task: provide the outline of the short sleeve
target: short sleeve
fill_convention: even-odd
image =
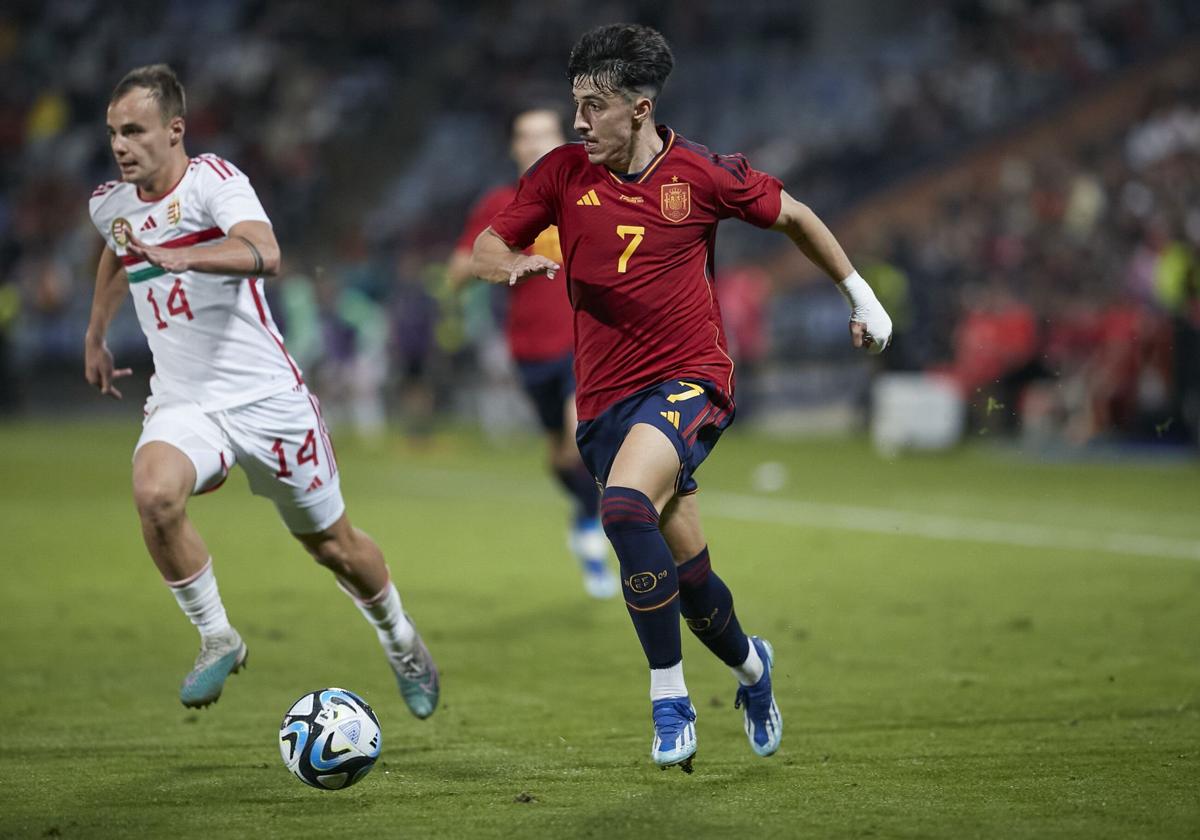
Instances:
[[[112,234],[111,223],[105,221],[98,215],[94,213],[90,216],[93,224],[102,237],[107,248],[114,251],[114,253],[119,253],[119,250]]]
[[[511,247],[521,250],[529,248],[546,227],[557,224],[557,205],[554,187],[554,152],[552,151],[527,171],[520,180],[515,198],[490,221],[491,229]]]
[[[778,219],[781,207],[782,182],[772,175],[753,169],[743,155],[713,155],[717,170],[714,177],[719,218],[737,218],[763,228],[770,228]]]
[[[112,191],[118,184],[117,182],[109,182],[96,188],[89,201],[89,216],[94,226],[104,240],[107,247],[115,252],[119,252],[112,231],[112,224],[114,220],[112,213],[105,210],[106,201]]]
[[[232,227],[238,223],[248,221],[258,221],[270,224],[270,220],[260,202],[247,176],[231,164],[214,156],[205,156],[200,159],[201,171],[207,182],[202,196],[205,208],[218,227],[227,234]]]

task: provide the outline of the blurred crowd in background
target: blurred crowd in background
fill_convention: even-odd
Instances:
[[[272,286],[272,304],[293,352],[336,415],[365,435],[378,435],[390,416],[419,434],[446,417],[486,416],[489,425],[504,424],[499,399],[521,423],[521,400],[500,395],[507,371],[497,325],[505,294],[478,284],[462,297],[448,292],[443,269],[471,202],[485,189],[517,176],[507,156],[507,119],[526,103],[559,102],[569,120],[566,56],[579,32],[596,23],[633,19],[661,28],[673,45],[677,68],[660,104],[659,119],[719,152],[743,152],[834,225],[886,204],[846,237],[853,259],[894,315],[895,345],[877,361],[849,356],[843,302],[789,254],[786,239],[729,224],[718,246],[718,291],[740,367],[740,410],[747,415],[851,396],[862,406],[873,364],[945,377],[969,400],[973,427],[1078,445],[1104,439],[1196,441],[1200,420],[1200,76],[1196,61],[1168,64],[1172,56],[1200,51],[1200,6],[1187,0],[971,0],[879,4],[856,0],[753,0],[731,8],[723,1],[494,3],[371,0],[338,6],[302,0],[169,0],[113,6],[93,0],[6,3],[0,14],[0,168],[0,411],[36,410],[64,378],[81,379],[81,348],[100,240],[87,219],[86,201],[94,185],[115,177],[103,122],[109,91],[130,66],[166,60],[179,72],[188,92],[187,148],[226,156],[249,174],[275,225],[285,256],[284,276]],[[147,363],[147,351],[130,306],[114,326],[109,341],[119,360]],[[1073,132],[1065,126],[1076,102],[1107,96],[1132,104]],[[996,143],[1008,149],[999,162],[930,194],[928,185]]]

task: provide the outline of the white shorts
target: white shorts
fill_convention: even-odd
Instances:
[[[300,535],[324,530],[341,517],[345,510],[332,443],[321,417],[318,399],[301,386],[294,390],[271,396],[247,405],[206,413],[195,403],[174,395],[152,395],[145,404],[143,430],[134,452],[151,441],[164,442],[182,451],[192,461],[196,472],[195,495],[220,488],[234,464],[240,464],[247,475],[252,493],[272,500],[289,531]]]

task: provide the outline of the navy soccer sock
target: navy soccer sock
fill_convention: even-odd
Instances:
[[[555,468],[554,472],[562,486],[575,502],[576,519],[580,521],[595,519],[599,515],[600,499],[600,494],[595,481],[584,465],[578,464],[570,468]]]
[[[749,650],[749,642],[735,614],[732,594],[727,586],[711,569],[709,553],[707,546],[695,556],[677,568],[681,613],[694,635],[729,667],[736,668],[746,660]]]
[[[679,586],[672,555],[659,529],[659,515],[649,498],[639,491],[624,487],[608,487],[603,493],[601,505],[602,524],[616,552],[620,565],[624,598],[651,669],[669,668],[681,662]]]

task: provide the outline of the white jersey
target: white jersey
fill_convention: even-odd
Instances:
[[[158,200],[143,201],[135,184],[111,181],[95,189],[88,205],[92,221],[125,268],[140,324],[147,338],[156,368],[150,384],[155,395],[173,395],[195,402],[205,411],[216,411],[249,403],[302,385],[301,371],[287,352],[264,297],[262,279],[194,272],[168,273],[126,253],[125,225],[144,243],[177,248],[222,240],[233,225],[245,221],[270,222],[247,177],[232,165],[213,154],[192,158],[179,184]]]

